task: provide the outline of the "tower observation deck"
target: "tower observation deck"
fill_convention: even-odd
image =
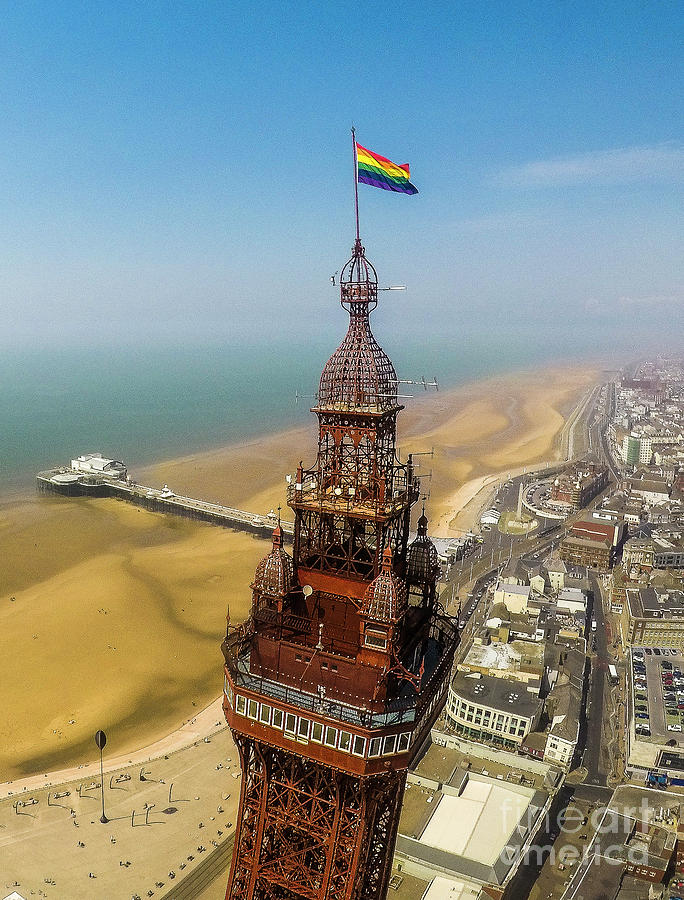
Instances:
[[[287,497],[295,519],[292,557],[283,548],[281,528],[274,529],[272,550],[256,568],[250,617],[236,628],[229,627],[221,648],[225,659],[224,711],[240,754],[242,773],[240,805],[226,900],[285,898],[319,900],[380,900],[386,894],[408,766],[425,739],[444,702],[458,636],[455,622],[443,612],[436,599],[437,553],[427,534],[427,518],[419,518],[417,540],[408,545],[411,510],[420,493],[411,458],[402,464],[396,454],[397,380],[393,364],[372,335],[369,316],[377,303],[377,277],[358,238],[340,277],[341,304],[349,313],[348,333],[323,369],[315,408],[319,430],[317,461],[310,469],[299,465]]]

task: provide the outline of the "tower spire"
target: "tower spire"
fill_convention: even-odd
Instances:
[[[240,754],[242,786],[227,900],[257,900],[286,896],[295,900],[382,900],[386,896],[408,765],[426,739],[446,697],[458,631],[433,600],[438,570],[428,553],[428,565],[409,599],[408,548],[411,510],[421,492],[410,457],[403,463],[396,453],[397,379],[393,364],[371,334],[369,316],[377,301],[377,275],[361,244],[358,223],[358,194],[355,190],[357,231],[352,255],[340,275],[341,303],[350,315],[347,334],[324,368],[314,412],[318,420],[318,448],[315,462],[308,469],[301,462],[288,487],[288,503],[295,517],[292,556],[284,551],[281,524],[275,527],[272,552],[256,568],[250,619],[227,634],[222,646],[225,663],[224,712]],[[405,691],[407,677],[417,684],[416,693]]]

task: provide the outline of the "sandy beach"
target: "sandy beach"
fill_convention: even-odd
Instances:
[[[269,545],[246,534],[147,512],[115,500],[29,497],[0,502],[0,620],[6,652],[0,664],[6,711],[0,724],[0,781],[92,760],[94,733],[100,727],[109,732],[108,753],[122,754],[164,737],[208,705],[222,689],[220,645],[228,605],[234,622],[246,616],[251,600],[249,586],[257,563]],[[401,455],[434,449],[434,457],[418,457],[422,473],[432,472],[427,507],[433,533],[447,536],[469,527],[472,513],[458,511],[499,473],[555,458],[558,433],[569,413],[598,377],[597,370],[578,366],[502,376],[411,401],[398,420]],[[152,485],[167,483],[178,492],[263,513],[284,504],[285,474],[293,472],[300,458],[310,465],[315,451],[316,423],[312,415],[309,426],[139,469],[129,460],[134,478]]]

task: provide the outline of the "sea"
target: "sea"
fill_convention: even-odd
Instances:
[[[147,464],[221,446],[309,421],[320,371],[337,343],[328,339],[297,345],[291,341],[227,345],[212,343],[177,346],[162,342],[146,347],[78,347],[5,348],[0,356],[0,495],[33,489],[35,472],[67,463],[74,456],[94,450],[125,462],[131,472]],[[441,390],[492,375],[559,361],[556,343],[540,340],[531,343],[521,334],[519,339],[495,340],[491,335],[439,338],[419,346],[409,336],[395,343],[384,341],[400,378],[413,381],[437,379]],[[422,393],[421,385],[401,385],[401,394]],[[574,358],[585,356],[592,349],[576,347]]]

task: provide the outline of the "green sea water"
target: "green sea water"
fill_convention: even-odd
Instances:
[[[123,460],[132,472],[144,464],[234,442],[244,438],[307,422],[321,369],[337,342],[328,339],[299,346],[284,340],[282,345],[222,346],[212,345],[181,347],[159,344],[144,348],[81,347],[4,350],[0,360],[0,492],[5,493],[32,488],[36,471],[65,463],[80,453],[95,451]],[[437,377],[442,387],[563,358],[552,341],[539,341],[532,347],[522,334],[519,339],[453,335],[429,341],[381,341],[394,361],[400,378]],[[580,358],[587,348],[576,347],[573,357]],[[412,393],[421,388],[401,388],[400,393]]]

